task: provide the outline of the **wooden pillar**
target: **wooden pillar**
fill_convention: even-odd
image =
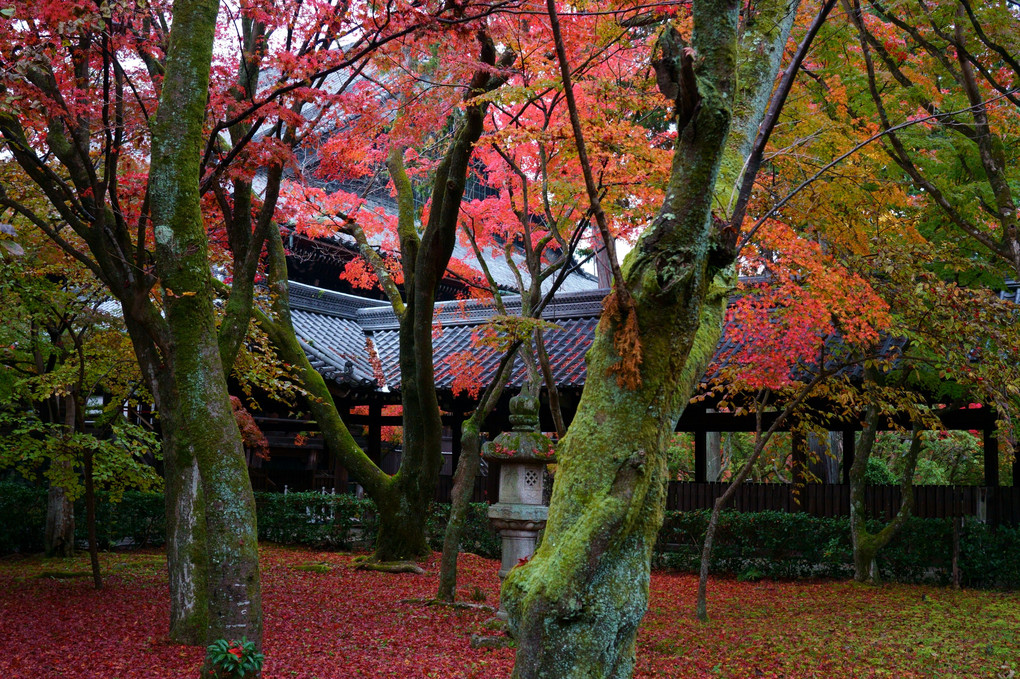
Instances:
[[[693,433],[694,438],[695,476],[695,482],[702,483],[707,482],[707,431],[700,430]]]
[[[855,432],[851,429],[845,429],[842,433],[843,438],[842,455],[842,483],[846,484],[850,484],[850,470],[853,464],[855,456]]]
[[[369,421],[367,431],[367,455],[376,465],[381,467],[382,463],[381,438],[381,405],[377,402],[369,404]]]
[[[722,444],[720,432],[706,432],[706,477],[708,481],[716,482],[721,480],[722,466]]]
[[[340,493],[345,493],[348,489],[348,474],[346,468],[341,464],[338,456],[334,456],[332,461],[333,473],[333,487],[335,492]]]

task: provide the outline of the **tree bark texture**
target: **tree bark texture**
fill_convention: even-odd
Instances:
[[[462,450],[460,460],[456,468],[451,496],[451,507],[444,537],[437,598],[442,601],[454,602],[457,573],[457,561],[468,509],[474,488],[474,483],[480,467],[481,441],[478,422],[472,417],[464,423],[461,440]]]
[[[69,500],[65,488],[52,486],[48,489],[46,523],[44,541],[44,548],[46,557],[68,557],[73,555],[74,549],[74,531],[75,527],[73,505]]]
[[[90,562],[93,578],[93,584],[96,590],[102,589],[103,584],[98,555],[98,542],[96,520],[96,499],[94,479],[94,451],[88,450],[84,452],[84,477],[85,493]]]
[[[558,451],[559,466],[543,542],[530,562],[510,571],[501,593],[518,646],[514,678],[629,677],[633,672],[635,633],[647,606],[651,553],[664,511],[666,472],[665,443],[719,340],[728,287],[711,285],[723,267],[710,266],[711,200],[729,128],[735,75],[738,3],[726,0],[695,3],[693,44],[700,60],[696,69],[700,104],[691,121],[680,131],[666,197],[660,213],[623,265],[623,280],[633,300],[633,307],[604,312],[588,357],[588,377],[578,411]],[[641,353],[637,376],[626,368],[618,338],[636,333]]]
[[[75,526],[74,508],[64,487],[51,486],[48,490],[46,522],[44,533],[44,552],[47,557],[70,557],[74,554],[75,541],[74,534]],[[60,397],[54,396],[37,403],[37,410],[44,422],[57,422],[61,412]],[[72,475],[73,462],[66,457],[59,456],[50,463],[60,469],[60,477],[66,477]],[[74,432],[67,430],[74,425],[65,412],[64,426],[65,434],[69,436]],[[41,375],[44,370],[41,354],[37,356],[37,369]]]
[[[213,312],[212,285],[200,199],[199,168],[204,139],[203,127],[218,3],[214,0],[177,0],[160,105],[154,124],[150,174],[153,232],[156,244],[156,271],[162,285],[168,344],[158,378],[165,386],[162,408],[175,414],[175,426],[168,451],[169,467],[176,475],[173,490],[197,496],[196,481],[201,490],[205,510],[200,517],[195,511],[188,518],[205,520],[192,523],[195,542],[205,539],[206,573],[194,573],[192,577],[204,577],[208,599],[195,605],[207,609],[206,640],[245,637],[261,645],[262,624],[255,507],[239,432],[230,405]],[[169,499],[172,510],[177,508],[174,498]]]
[[[44,552],[47,557],[70,557],[74,554],[75,540],[74,533],[75,527],[73,506],[64,487],[51,486],[48,490],[46,523],[44,537]],[[73,435],[75,428],[74,410],[65,406],[72,401],[68,398],[53,397],[46,399],[47,408],[40,408],[40,411],[45,412],[49,421],[55,421],[63,410],[64,415],[63,428],[65,436],[69,438]],[[63,475],[71,475],[73,463],[68,457],[60,456],[50,464],[58,465]],[[59,406],[62,399],[65,407]]]

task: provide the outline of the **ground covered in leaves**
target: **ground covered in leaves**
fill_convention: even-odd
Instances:
[[[713,620],[703,627],[692,616],[697,581],[691,575],[654,573],[649,611],[639,636],[637,677],[1020,677],[1020,594],[892,585],[872,589],[841,582],[741,583],[731,579],[714,579],[709,593]],[[508,678],[514,651],[469,648],[469,635],[481,631],[489,614],[482,610],[456,610],[406,601],[434,596],[438,559],[428,561],[425,575],[376,573],[351,569],[352,555],[262,547],[266,634],[266,678]],[[14,557],[0,558],[0,676],[5,679],[61,677],[144,678],[196,677],[203,650],[170,645],[166,639],[168,609],[163,555],[135,552],[101,555],[107,586],[102,592],[92,590],[86,555],[69,560]],[[497,602],[496,563],[468,554],[462,557],[459,595],[466,601]]]

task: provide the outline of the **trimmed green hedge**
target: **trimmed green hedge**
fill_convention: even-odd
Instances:
[[[0,555],[16,552],[42,552],[46,517],[46,491],[13,483],[0,483]]]
[[[766,577],[784,579],[810,577],[849,578],[853,572],[848,518],[821,518],[802,513],[765,512],[742,513],[723,512],[716,536],[711,565],[712,572],[728,573],[747,578]],[[882,578],[902,582],[931,582],[947,584],[951,577],[953,542],[951,520],[910,518],[897,535],[877,556]],[[1020,528],[1004,526],[995,528],[968,518],[961,531],[959,564],[963,586],[1020,589]],[[668,512],[655,549],[654,566],[696,572],[700,569],[701,545],[711,511],[703,510],[694,512]],[[877,530],[881,525],[872,523],[870,529]]]
[[[375,539],[378,524],[373,501],[345,494],[331,495],[309,492],[283,494],[255,492],[260,540],[282,544],[303,545],[319,549],[370,548]],[[99,494],[97,505],[97,532],[99,545],[104,549],[127,542],[136,545],[162,545],[165,540],[165,512],[163,495],[159,493],[126,492],[119,503],[109,503],[105,494]],[[0,554],[42,551],[46,509],[46,491],[16,483],[0,483]],[[486,503],[473,503],[470,507],[462,545],[463,550],[498,559],[500,552],[499,537],[491,530],[486,514]],[[442,547],[449,505],[434,504],[427,518],[427,537],[431,546],[438,551]],[[87,540],[84,502],[80,500],[75,504],[76,538],[80,543]]]
[[[162,545],[165,541],[165,510],[163,494],[126,491],[120,503],[109,503],[107,493],[97,493],[97,538],[101,548],[106,549],[128,540],[137,545]],[[46,517],[47,491],[16,483],[0,483],[0,555],[15,552],[42,552]],[[75,536],[78,543],[87,541],[86,509],[84,499],[80,497],[75,503]]]
[[[350,495],[329,495],[302,492],[284,494],[274,493],[256,493],[256,501],[260,539],[281,544],[297,544],[326,549],[370,548],[376,538],[378,523],[374,503],[369,499],[357,499]],[[491,558],[499,558],[501,548],[499,539],[487,520],[487,503],[472,503],[469,507],[467,523],[461,543],[463,550]],[[449,504],[434,503],[426,519],[427,540],[433,549],[441,551],[449,510]]]
[[[801,513],[764,512],[754,513],[724,512],[713,552],[712,571],[747,578],[851,577],[852,573],[848,518],[820,518]],[[256,493],[260,540],[325,549],[369,548],[375,539],[378,523],[373,502],[348,495],[325,495],[318,493]],[[952,526],[950,519],[910,519],[893,541],[878,556],[882,577],[903,582],[948,582],[951,574]],[[1020,527],[992,527],[967,519],[961,533],[960,573],[964,586],[1020,589]],[[109,503],[101,495],[97,510],[99,542],[105,548],[128,541],[132,544],[161,545],[165,538],[163,495],[156,493],[127,492],[120,503]],[[0,553],[41,551],[45,523],[46,491],[17,484],[0,483]],[[708,511],[668,512],[655,551],[653,566],[695,572],[699,569],[701,545],[709,515]],[[470,510],[461,549],[491,558],[500,558],[500,542],[488,523],[485,503],[474,503]],[[449,505],[434,504],[427,518],[428,541],[435,550],[441,549]],[[84,505],[76,503],[76,533],[79,541],[85,541]]]
[[[377,531],[377,522],[374,505],[371,500],[364,499],[360,500],[349,494],[331,495],[309,492],[284,493],[255,493],[259,539],[280,544],[305,545],[320,549],[349,549],[361,544],[372,545]]]

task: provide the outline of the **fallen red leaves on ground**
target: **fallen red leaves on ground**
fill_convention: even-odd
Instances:
[[[692,616],[697,579],[690,575],[654,573],[650,607],[639,634],[637,677],[1011,677],[1020,667],[1020,595],[899,585],[871,588],[836,582],[742,583],[729,579],[713,580],[710,591],[711,623],[701,626]],[[514,651],[469,648],[469,635],[480,631],[489,614],[479,610],[458,610],[401,601],[433,597],[436,586],[437,559],[428,561],[426,576],[352,570],[351,555],[265,546],[262,553],[266,633],[266,679],[340,679],[350,677],[493,679],[510,676]],[[159,553],[103,554],[107,588],[98,593],[90,587],[85,556],[69,560],[9,557],[0,560],[0,679],[88,678],[119,679],[197,677],[204,650],[168,644],[164,559]],[[466,554],[460,560],[460,597],[467,601],[484,595],[488,604],[497,603],[497,563]]]

